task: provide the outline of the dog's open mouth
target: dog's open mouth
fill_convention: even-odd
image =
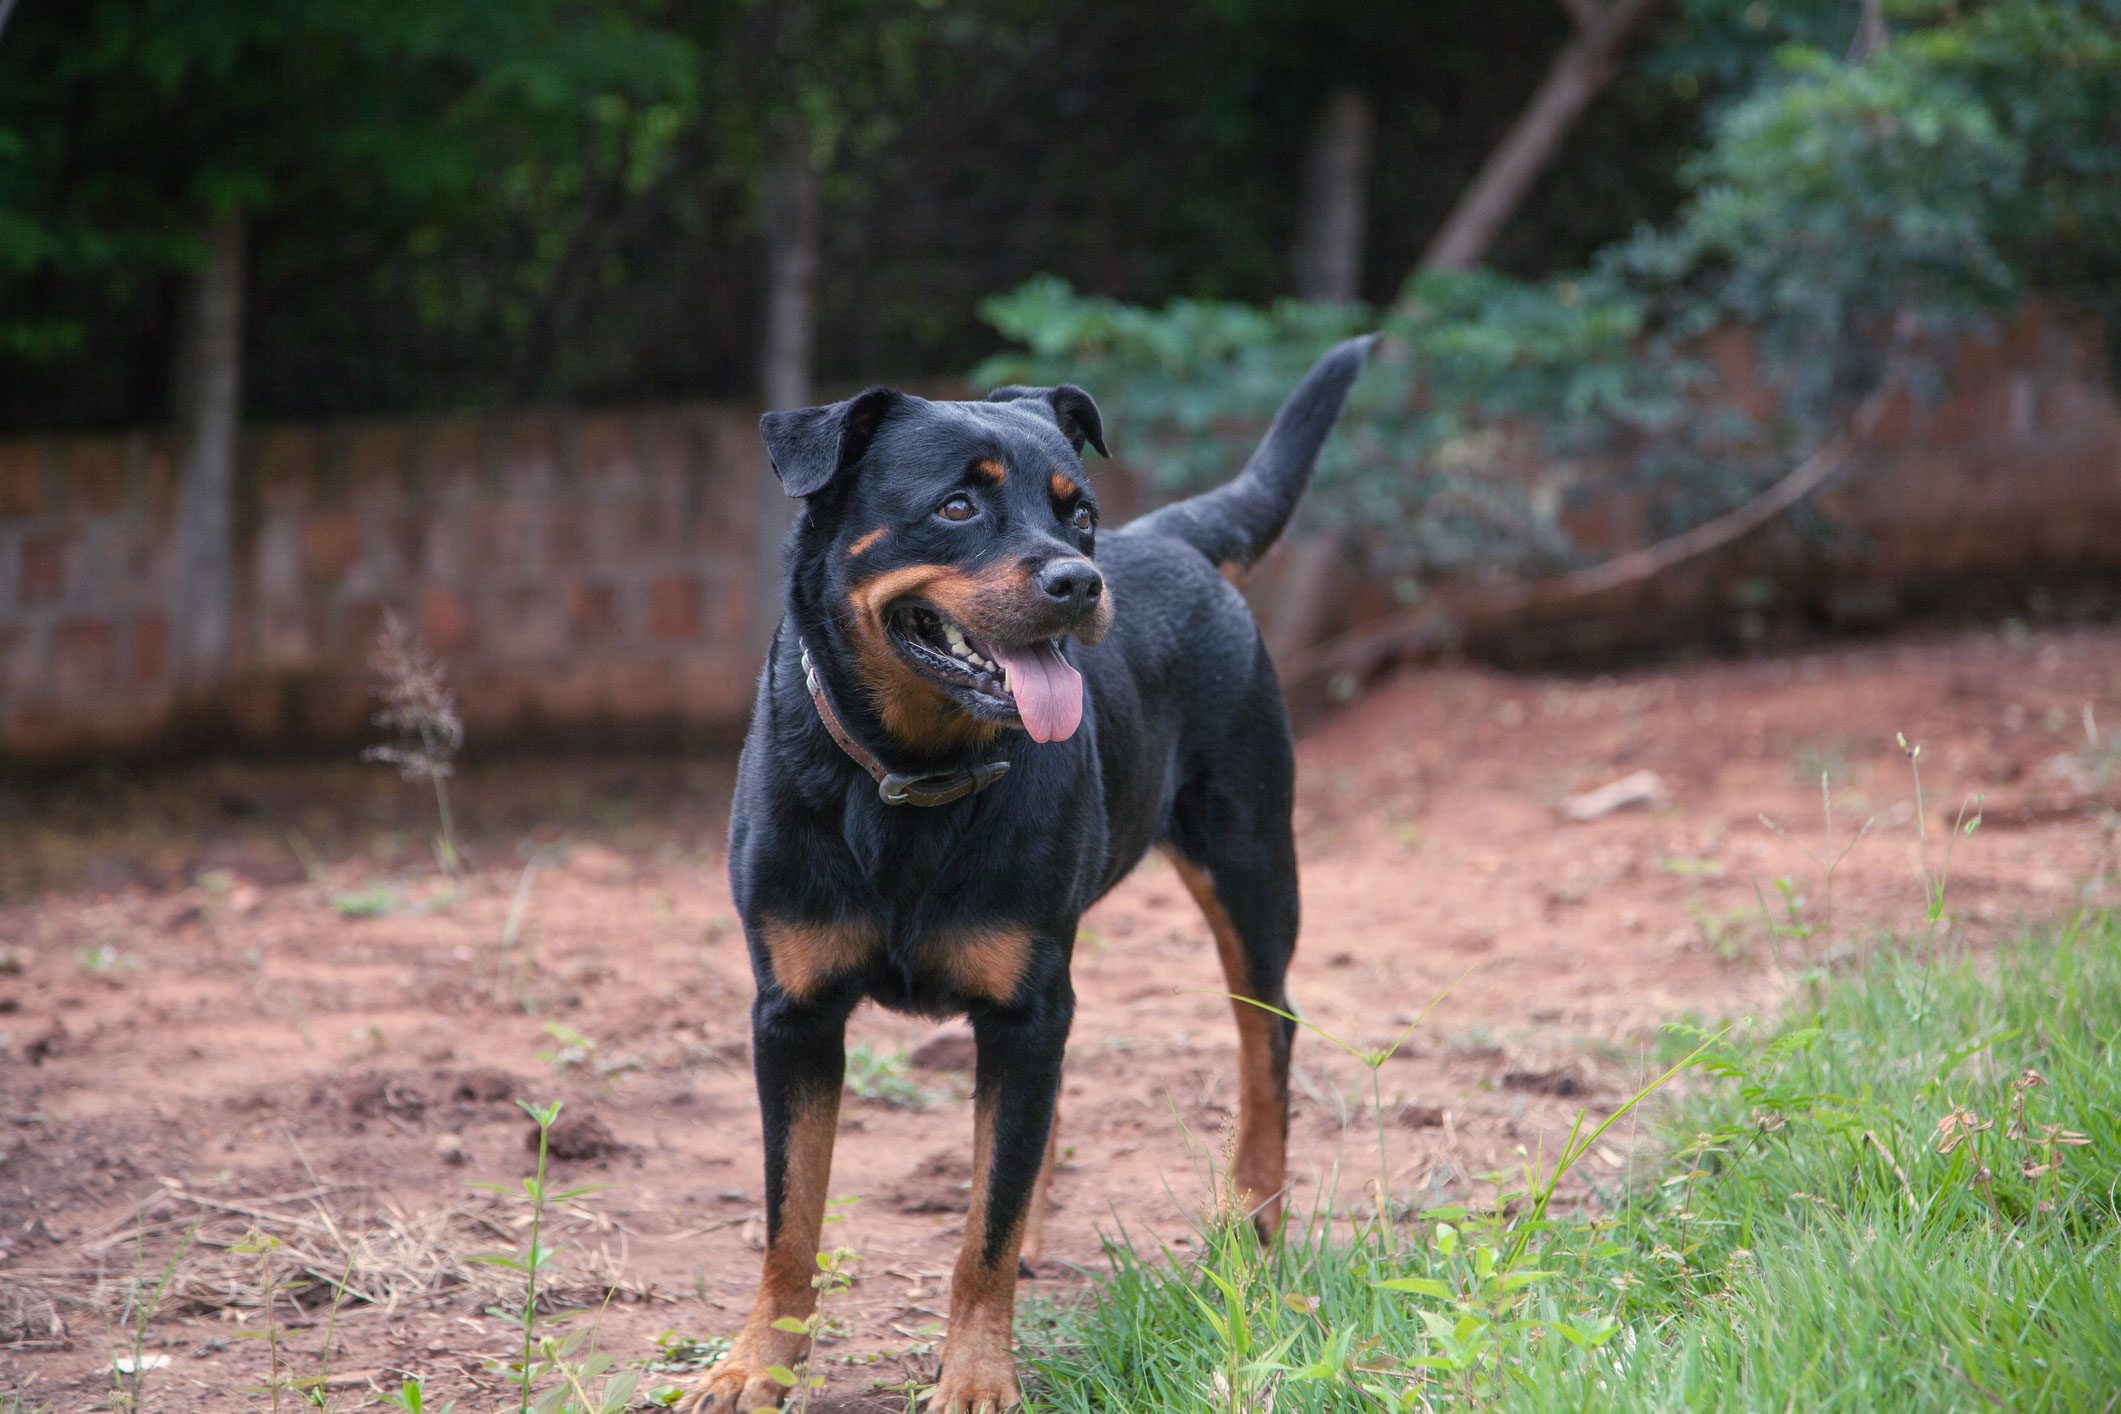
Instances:
[[[910,667],[943,688],[972,713],[991,720],[1019,720],[1036,742],[1066,739],[1079,727],[1082,713],[1082,678],[1061,654],[1058,639],[1044,639],[1013,647],[980,640],[934,608],[911,602],[893,608],[889,621],[894,646]]]

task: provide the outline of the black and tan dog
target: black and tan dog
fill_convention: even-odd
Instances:
[[[762,432],[785,490],[804,504],[788,546],[787,608],[763,672],[734,800],[729,869],[755,969],[754,1063],[764,1131],[768,1241],[757,1301],[739,1337],[685,1407],[717,1414],[779,1404],[785,1390],[767,1371],[799,1363],[808,1313],[842,1085],[844,1022],[862,999],[925,1015],[969,1014],[977,1044],[973,1190],[932,1409],[985,1414],[1018,1400],[1010,1336],[1019,1259],[1035,1255],[1054,1147],[1057,1092],[1074,1003],[1068,968],[1080,916],[1156,845],[1164,849],[1209,919],[1230,991],[1280,1007],[1298,924],[1291,739],[1274,670],[1233,581],[1284,529],[1369,345],[1357,339],[1330,351],[1295,389],[1241,477],[1105,534],[1078,455],[1085,443],[1105,453],[1100,412],[1080,388],[1003,388],[981,403],[941,403],[879,388],[830,406],[766,415]],[[1238,1003],[1241,1105],[1231,1177],[1263,1237],[1278,1225],[1284,1181],[1290,1022]]]

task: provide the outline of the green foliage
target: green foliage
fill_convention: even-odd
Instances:
[[[846,1056],[845,1083],[847,1091],[861,1099],[909,1109],[922,1109],[935,1102],[938,1096],[921,1085],[912,1072],[905,1048],[878,1047],[866,1042],[858,1042],[849,1048]]]
[[[1963,13],[1922,6],[1913,24],[1866,62],[1848,63],[1821,49],[1787,44],[1715,118],[1711,145],[1682,172],[1691,196],[1672,222],[1609,246],[1582,275],[1527,283],[1489,274],[1417,276],[1389,310],[1178,301],[1154,311],[1078,294],[1058,280],[1037,280],[984,306],[986,317],[1026,352],[995,357],[973,373],[978,381],[1080,382],[1115,405],[1107,420],[1124,455],[1174,490],[1228,477],[1293,379],[1329,340],[1363,328],[1382,328],[1402,352],[1375,361],[1321,466],[1318,512],[1365,536],[1380,562],[1409,570],[1570,560],[1563,518],[1593,456],[1650,490],[1661,526],[1697,521],[1749,497],[1889,374],[1934,390],[1954,342],[2031,293],[2121,316],[2121,44],[2111,5],[1999,0]],[[1714,399],[1698,359],[1703,335],[1732,324],[1754,332],[1777,409],[1765,420]]]
[[[808,0],[802,4],[434,0],[396,7],[367,0],[41,0],[16,6],[0,49],[0,421],[32,427],[159,420],[164,414],[178,282],[198,257],[202,203],[234,203],[253,216],[247,410],[278,418],[458,407],[529,398],[602,400],[748,393],[755,375],[763,174],[799,119],[824,193],[826,249],[818,290],[820,379],[932,377],[993,347],[970,311],[978,297],[1048,269],[1140,301],[1187,293],[1259,300],[1284,287],[1305,142],[1324,92],[1353,83],[1371,98],[1376,124],[1368,286],[1389,289],[1519,108],[1568,21],[1553,0],[1498,0],[1481,8],[1206,0],[1177,5],[1081,0]],[[1565,164],[1534,196],[1534,217],[1507,235],[1505,258],[1517,269],[1567,264],[1674,200],[1670,174],[1688,128],[1684,100],[1657,86],[1599,105],[1579,130],[1597,161]]]
[[[542,1241],[546,1218],[552,1207],[578,1201],[600,1190],[595,1185],[553,1190],[547,1178],[550,1132],[562,1109],[561,1100],[542,1107],[520,1100],[516,1101],[537,1127],[537,1157],[534,1172],[521,1180],[521,1202],[530,1218],[526,1245],[522,1251],[475,1256],[471,1261],[520,1273],[526,1283],[521,1311],[490,1309],[487,1314],[503,1318],[522,1330],[520,1356],[512,1362],[495,1362],[496,1370],[516,1385],[518,1414],[621,1414],[631,1406],[641,1373],[638,1363],[625,1367],[597,1347],[598,1328],[566,1330],[581,1312],[549,1314],[540,1311],[540,1277],[551,1269],[556,1253]],[[489,1191],[512,1196],[513,1190],[501,1185],[477,1185]]]
[[[2121,1068],[2121,925],[2108,914],[2025,938],[1993,964],[1931,962],[1915,949],[1891,951],[1765,1036],[1676,1030],[1704,1079],[1659,1125],[1668,1158],[1605,1218],[1557,1217],[1542,1207],[1486,1206],[1431,1213],[1418,1235],[1313,1220],[1264,1253],[1236,1228],[1212,1230],[1197,1261],[1151,1260],[1122,1242],[1107,1248],[1113,1269],[1085,1309],[1047,1312],[1032,1409],[1569,1409],[2099,1407],[2121,1362],[2113,1272],[2121,1251],[2121,1119],[2109,1103]]]

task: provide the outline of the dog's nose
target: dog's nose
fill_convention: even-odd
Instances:
[[[1101,598],[1103,587],[1102,576],[1090,561],[1079,558],[1066,558],[1048,562],[1035,573],[1035,581],[1039,589],[1051,599],[1078,611],[1085,610]]]

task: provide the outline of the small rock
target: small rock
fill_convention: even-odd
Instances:
[[[436,1137],[435,1148],[437,1156],[445,1165],[460,1166],[468,1162],[469,1157],[460,1135],[452,1133],[444,1133]]]
[[[594,1160],[610,1156],[621,1148],[619,1142],[609,1129],[593,1112],[564,1110],[551,1127],[547,1139],[547,1153],[551,1158],[572,1161]],[[539,1143],[537,1127],[533,1123],[527,1135],[527,1147],[534,1153]]]
[[[1570,797],[1562,802],[1561,811],[1571,821],[1588,822],[1633,806],[1661,804],[1669,798],[1667,786],[1654,771],[1641,770],[1594,790]]]
[[[1503,1088],[1529,1091],[1559,1097],[1572,1097],[1587,1093],[1591,1088],[1579,1073],[1566,1069],[1541,1070],[1517,1070],[1506,1072],[1501,1078],[1500,1084]]]
[[[495,1069],[480,1068],[463,1071],[457,1077],[451,1091],[451,1100],[460,1103],[491,1103],[504,1102],[514,1098],[517,1092],[515,1079],[506,1073]]]
[[[609,884],[630,883],[637,873],[632,861],[616,851],[594,843],[577,844],[568,851],[564,867],[568,873],[587,882]]]
[[[22,1058],[30,1065],[40,1065],[61,1051],[70,1034],[61,1022],[54,1019],[44,1028],[28,1037],[21,1045]]]
[[[356,1117],[371,1118],[386,1115],[417,1118],[428,1108],[426,1098],[414,1085],[400,1078],[374,1073],[355,1077],[349,1082],[346,1093],[350,1112]]]

